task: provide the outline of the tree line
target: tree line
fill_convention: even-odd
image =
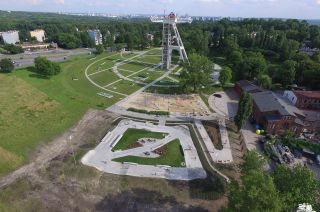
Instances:
[[[231,68],[233,81],[242,79],[255,80],[263,87],[270,88],[274,85],[278,85],[284,88],[292,84],[302,85],[314,89],[320,89],[320,55],[309,56],[298,51],[304,42],[311,48],[320,48],[320,26],[310,25],[307,21],[271,19],[245,19],[241,21],[232,21],[225,19],[216,22],[202,21],[195,21],[191,24],[179,24],[179,30],[186,49],[189,55],[195,53],[207,57],[212,61]],[[147,19],[113,19],[101,17],[86,17],[63,15],[50,13],[6,12],[0,12],[0,31],[15,29],[20,30],[20,39],[23,41],[31,39],[27,32],[37,28],[45,29],[48,42],[56,42],[60,47],[68,49],[94,46],[86,31],[90,29],[100,29],[103,35],[103,46],[116,50],[121,50],[125,45],[130,49],[142,49],[152,46],[161,46],[162,24],[154,23]],[[150,41],[144,36],[148,33],[154,34],[154,40]]]

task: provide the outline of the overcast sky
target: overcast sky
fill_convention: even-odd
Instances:
[[[165,9],[168,12],[173,11],[179,14],[184,14],[204,16],[244,17],[265,17],[288,18],[315,19],[320,19],[320,0],[0,0],[0,10],[38,11],[49,12],[93,12],[119,14],[162,14]]]

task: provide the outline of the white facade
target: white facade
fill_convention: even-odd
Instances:
[[[5,44],[15,44],[20,42],[19,37],[19,31],[8,31],[6,32],[0,32],[0,34],[2,37]]]
[[[40,29],[36,29],[38,30],[30,31],[30,33],[31,37],[35,37],[38,42],[44,42],[45,38],[45,31]]]
[[[152,41],[154,40],[154,35],[150,33],[147,33],[145,36],[147,40]]]
[[[297,97],[294,93],[293,91],[286,90],[283,95],[283,97],[284,97],[294,104],[295,105],[297,101]]]
[[[102,45],[102,35],[100,31],[101,30],[90,30],[89,29],[88,34],[90,38],[94,43],[96,45]]]

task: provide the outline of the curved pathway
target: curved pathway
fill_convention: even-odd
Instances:
[[[108,133],[102,141],[95,149],[88,152],[81,160],[83,164],[94,167],[101,171],[109,173],[142,177],[163,178],[173,180],[184,180],[203,179],[207,176],[205,171],[202,166],[200,159],[190,136],[189,130],[182,127],[176,127],[160,126],[149,123],[145,123],[123,120],[118,125],[114,130]],[[122,163],[111,161],[115,158],[131,155],[138,155],[144,152],[150,152],[169,143],[175,139],[179,139],[181,145],[183,150],[186,166],[184,167],[171,167],[164,164],[160,165],[142,165],[134,163]],[[111,150],[121,138],[124,132],[129,128],[144,129],[151,131],[161,132],[169,134],[163,139],[159,140],[152,144],[132,149],[113,152]]]

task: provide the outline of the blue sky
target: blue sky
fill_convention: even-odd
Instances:
[[[162,14],[164,10],[177,12],[178,14],[182,14],[210,16],[243,17],[266,17],[289,18],[314,19],[320,19],[320,0],[0,0],[0,10],[7,10],[39,11],[50,12],[97,12],[102,13],[125,14],[139,13],[140,14]]]

